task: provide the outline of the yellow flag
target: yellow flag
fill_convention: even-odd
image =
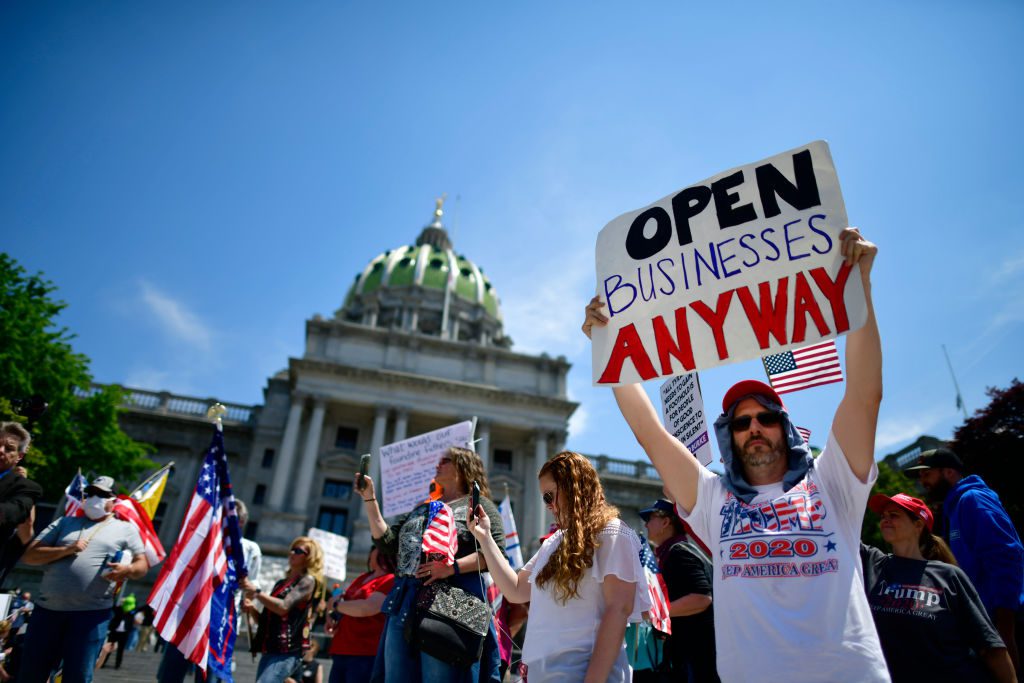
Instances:
[[[173,463],[169,463],[155,473],[139,486],[131,495],[145,510],[152,521],[154,517],[158,506],[163,494],[169,475]]]

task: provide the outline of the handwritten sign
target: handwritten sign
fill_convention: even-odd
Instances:
[[[317,528],[310,528],[307,534],[308,537],[318,542],[323,551],[324,557],[323,574],[342,583],[346,577],[347,554],[349,543],[349,539],[343,536]]]
[[[663,383],[660,389],[664,423],[667,429],[706,467],[711,461],[712,451],[709,436],[707,419],[704,410],[703,402],[696,374],[692,373],[687,375],[674,377]]]
[[[596,257],[598,293],[606,303],[610,324],[593,330],[592,363],[594,384],[614,386],[681,374],[777,353],[844,334],[865,324],[867,310],[860,276],[843,263],[838,235],[849,224],[828,144],[818,141],[790,151],[722,173],[611,221],[598,235]]]
[[[429,484],[436,470],[437,465],[444,452],[451,446],[467,447],[472,440],[473,422],[467,421],[380,447],[381,468],[381,492],[383,499],[383,516],[388,517],[410,511],[427,497]]]

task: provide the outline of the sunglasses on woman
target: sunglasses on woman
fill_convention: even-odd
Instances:
[[[556,491],[549,491],[542,494],[542,499],[544,504],[550,506],[555,502],[556,495]]]
[[[756,417],[758,423],[764,426],[774,426],[780,424],[782,417],[781,413],[773,411],[766,411],[755,414],[755,416],[748,415],[733,418],[729,424],[731,432],[745,431],[749,429],[753,418]]]
[[[300,555],[309,555],[309,551],[307,549],[299,547],[295,547],[290,550],[291,554]]]

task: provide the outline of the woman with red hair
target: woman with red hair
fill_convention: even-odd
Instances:
[[[624,643],[627,621],[639,621],[641,613],[650,608],[647,584],[639,560],[640,541],[636,534],[618,518],[618,510],[607,503],[598,474],[587,458],[574,452],[561,452],[542,466],[537,480],[544,503],[553,514],[559,527],[517,574],[512,571],[490,533],[490,520],[480,506],[468,527],[479,542],[495,582],[510,603],[530,602],[529,625],[523,651],[523,662],[533,680],[573,680],[623,682],[631,680]]]

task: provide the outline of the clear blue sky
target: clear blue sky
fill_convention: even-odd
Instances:
[[[70,306],[64,317],[99,381],[259,403],[264,380],[302,352],[305,319],[337,310],[355,274],[377,253],[414,240],[443,191],[456,248],[484,267],[502,297],[506,326],[519,350],[569,356],[571,396],[582,403],[568,445],[586,452],[633,458],[641,456],[606,390],[590,388],[588,347],[578,330],[583,304],[594,291],[593,247],[605,222],[709,175],[821,138],[830,141],[850,219],[882,248],[873,279],[885,354],[885,394],[878,436],[879,456],[927,433],[947,438],[961,419],[940,345],[947,344],[969,409],[985,404],[984,389],[1024,374],[1024,241],[1018,203],[1022,186],[1021,67],[1024,62],[1024,6],[1019,2],[735,3],[723,9],[700,3],[366,3],[248,3],[6,2],[0,5],[0,248],[56,281]],[[835,386],[802,392],[787,401],[796,419],[822,440],[842,390]],[[714,404],[733,380],[764,375],[756,362],[701,373],[707,400]]]

